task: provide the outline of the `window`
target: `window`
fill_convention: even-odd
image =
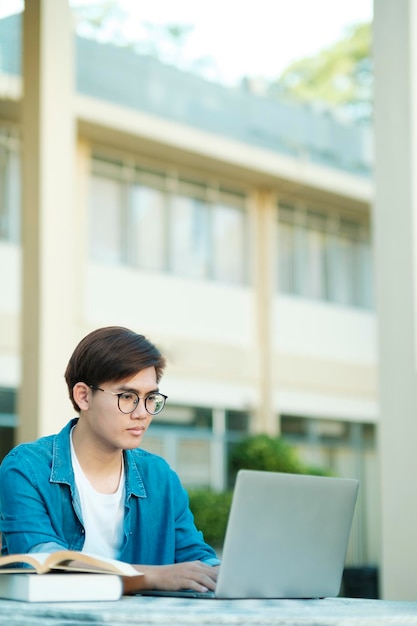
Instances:
[[[245,282],[246,270],[244,251],[246,247],[246,224],[244,211],[242,207],[238,206],[233,206],[232,202],[229,204],[222,202],[215,205],[213,209],[213,277],[217,280],[221,280],[232,283],[240,284]]]
[[[226,428],[228,432],[237,432],[245,434],[249,432],[250,418],[250,414],[246,411],[232,410],[226,410]]]
[[[199,279],[209,279],[236,284],[244,284],[247,276],[247,217],[245,207],[245,196],[241,193],[153,171],[141,169],[133,162],[115,161],[94,157],[90,190],[90,252],[93,259],[101,263],[120,263],[145,270],[171,272],[178,275]]]
[[[175,194],[171,197],[169,227],[169,247],[170,253],[169,266],[173,273],[202,279],[209,275],[209,259],[210,255],[209,244],[209,207],[201,199]]]
[[[277,245],[279,253],[279,265],[278,269],[279,275],[279,282],[281,290],[286,293],[297,293],[297,260],[295,252],[296,248],[296,230],[294,226],[294,210],[292,207],[282,206],[280,209],[280,219],[278,231],[278,241]]]
[[[328,266],[327,251],[326,215],[317,212],[311,211],[307,211],[305,224],[302,228],[302,237],[301,241],[303,256],[302,262],[303,272],[301,275],[301,292],[308,297],[321,299],[325,299],[328,295],[328,284],[326,272]]]
[[[128,232],[128,260],[133,266],[148,270],[160,271],[165,269],[165,251],[166,247],[165,232],[165,198],[162,190],[145,184],[135,184],[130,188],[131,200],[130,225]]]
[[[380,518],[378,468],[378,462],[376,446],[376,428],[374,424],[334,419],[321,419],[302,416],[280,415],[281,435],[295,450],[301,462],[315,473],[325,470],[338,477],[355,477],[359,480],[360,486],[346,560],[347,564],[354,565],[359,563],[370,564],[378,562],[380,543]]]
[[[251,415],[246,411],[231,410],[224,408],[217,408],[175,405],[168,402],[163,411],[156,416],[144,442],[144,449],[163,456],[180,475],[183,483],[189,487],[210,487],[217,490],[231,487],[234,479],[234,473],[228,470],[227,465],[228,455],[233,445],[247,435]]]
[[[344,475],[347,467],[353,477],[361,465],[357,462],[357,457],[368,452],[375,456],[375,426],[371,424],[330,419],[320,419],[297,416],[282,415],[280,419],[281,423],[281,433],[285,440],[297,449],[303,462],[331,471],[338,475]]]
[[[4,240],[14,242],[18,242],[20,238],[20,220],[21,200],[20,196],[21,182],[19,144],[19,140],[11,129],[0,129],[0,240]]]
[[[104,262],[115,263],[120,262],[122,258],[121,223],[119,212],[119,208],[122,204],[123,188],[119,181],[101,176],[93,176],[91,182],[91,191],[94,201],[92,204],[90,215],[90,243],[93,256],[96,260]]]
[[[15,445],[14,438],[15,429],[17,425],[16,410],[16,393],[15,389],[5,388],[0,388],[0,462],[11,449]]]
[[[280,205],[278,213],[278,278],[280,291],[309,298],[329,301],[344,305],[365,308],[372,308],[372,275],[369,224],[366,216],[350,214],[336,211],[328,212],[307,207],[290,205]]]

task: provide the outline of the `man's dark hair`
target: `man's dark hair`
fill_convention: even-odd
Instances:
[[[73,353],[66,368],[65,377],[71,401],[76,411],[80,410],[73,397],[73,389],[77,382],[83,382],[89,385],[98,386],[109,381],[119,381],[133,376],[138,372],[149,367],[155,367],[157,382],[161,378],[166,362],[159,350],[146,337],[123,327],[112,326],[98,329],[90,333],[78,344]]]

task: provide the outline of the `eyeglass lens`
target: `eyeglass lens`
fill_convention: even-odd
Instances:
[[[139,402],[139,396],[134,392],[124,392],[118,396],[119,410],[124,413],[133,413]],[[165,397],[159,393],[151,393],[144,400],[146,409],[150,414],[154,415],[162,411],[165,404]]]

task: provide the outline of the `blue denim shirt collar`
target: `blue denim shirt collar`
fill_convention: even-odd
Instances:
[[[77,423],[80,418],[73,418],[56,436],[53,443],[52,460],[52,465],[50,478],[51,482],[60,483],[69,485],[74,499],[76,499],[76,493],[74,473],[72,468],[70,444],[70,431]],[[132,495],[142,498],[147,498],[145,486],[138,466],[130,450],[123,451],[125,456],[126,486],[126,503]]]

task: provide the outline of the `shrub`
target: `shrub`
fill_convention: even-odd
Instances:
[[[274,437],[264,434],[257,434],[259,435],[250,436],[239,442],[233,449],[230,456],[230,469],[234,475],[241,469],[247,469],[302,474],[310,474],[324,476],[328,476],[333,475],[331,471],[325,468],[309,466],[304,464],[299,458],[297,451],[281,437]]]
[[[330,475],[330,471],[320,468],[306,466],[300,461],[296,450],[280,437],[271,437],[265,434],[260,434],[245,438],[234,446],[231,452],[230,459],[231,478],[233,483],[237,472],[241,469],[247,469],[301,474]],[[216,549],[221,548],[223,544],[232,497],[232,491],[219,493],[206,489],[195,489],[189,491],[190,507],[194,515],[196,526],[203,532],[205,540]]]
[[[246,469],[292,473],[306,473],[306,468],[299,459],[296,450],[289,445],[285,440],[280,437],[272,437],[265,434],[260,434],[245,438],[242,441],[235,445],[231,453],[230,462],[231,469],[234,474],[241,469]]]
[[[220,548],[223,544],[226,528],[231,502],[232,492],[230,491],[220,493],[205,489],[196,489],[194,490],[189,490],[190,508],[194,515],[196,525],[198,529],[202,531],[206,542],[216,548]]]

